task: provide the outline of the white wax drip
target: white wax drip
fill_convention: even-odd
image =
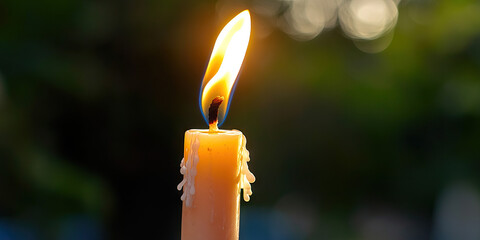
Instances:
[[[180,192],[183,186],[183,193],[180,200],[185,201],[187,207],[192,206],[193,196],[195,193],[195,177],[197,173],[196,167],[199,160],[198,151],[199,145],[199,141],[196,134],[194,134],[191,141],[193,141],[187,150],[187,153],[182,160],[180,164],[180,172],[183,176],[183,180],[178,184],[177,188]]]
[[[240,188],[243,189],[243,197],[244,201],[248,202],[250,199],[250,197],[253,193],[251,189],[251,183],[255,182],[255,177],[251,171],[249,170],[247,162],[249,162],[250,161],[249,152],[246,148],[246,138],[242,133],[242,142],[239,153],[239,158],[241,162],[240,179]]]

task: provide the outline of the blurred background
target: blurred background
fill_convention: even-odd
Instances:
[[[250,168],[257,177],[251,202],[241,204],[240,240],[356,239],[363,240],[480,240],[480,2],[476,0],[253,0],[214,1],[140,0],[134,1],[92,0],[1,0],[0,5],[0,240],[180,239],[181,201],[176,186],[182,178],[178,167],[183,154],[183,133],[190,128],[206,128],[198,103],[199,88],[214,41],[225,24],[243,9],[250,8],[252,16],[252,37],[228,116],[222,128],[239,129],[246,135],[251,156]]]

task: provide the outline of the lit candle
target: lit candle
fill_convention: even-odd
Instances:
[[[243,188],[243,199],[248,202],[252,193],[250,183],[255,182],[255,176],[248,170],[249,153],[246,147],[246,138],[239,130],[219,130],[217,126],[225,119],[232,94],[232,90],[246,52],[250,36],[251,23],[249,11],[245,10],[232,19],[221,31],[215,43],[203,81],[200,96],[200,103],[203,116],[209,124],[209,129],[202,130],[196,129],[188,130],[185,135],[184,159],[180,163],[180,171],[184,178],[177,188],[184,191],[181,197],[183,202],[181,240],[239,240],[239,212],[240,192]]]

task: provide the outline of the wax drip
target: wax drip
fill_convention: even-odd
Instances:
[[[248,202],[250,199],[250,197],[253,193],[251,189],[251,183],[255,183],[255,177],[251,171],[249,170],[247,162],[249,162],[250,161],[249,152],[246,148],[246,138],[242,133],[242,141],[238,156],[241,163],[240,176],[240,188],[243,189],[243,197],[244,201]]]
[[[199,160],[198,151],[200,144],[198,138],[197,133],[194,133],[191,139],[191,144],[187,146],[187,153],[182,160],[180,164],[180,172],[183,176],[183,180],[178,184],[177,188],[180,192],[183,186],[183,193],[180,200],[184,201],[187,207],[192,207],[193,197],[195,193],[195,177],[197,173],[197,169],[196,168]]]

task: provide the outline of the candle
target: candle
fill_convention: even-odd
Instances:
[[[239,130],[220,130],[217,126],[224,121],[227,114],[234,84],[246,53],[250,34],[250,13],[246,10],[239,14],[228,23],[219,34],[214,46],[203,80],[200,96],[200,106],[203,116],[209,125],[209,129],[202,130],[198,129],[188,130],[185,134],[185,142],[184,157],[180,164],[180,173],[184,176],[177,188],[184,191],[181,197],[183,202],[182,211],[182,240],[238,240],[240,209],[240,192],[243,188],[243,199],[248,202],[252,193],[250,183],[254,182],[255,178],[248,168],[247,163],[250,159],[245,136]]]
[[[188,130],[185,135],[184,158],[181,162],[180,169],[183,179],[177,188],[184,191],[181,197],[183,202],[181,240],[239,240],[239,212],[240,192],[243,188],[243,199],[248,202],[252,193],[250,183],[255,182],[255,176],[248,170],[249,153],[246,147],[246,138],[239,130],[219,130],[217,126],[223,122],[227,114],[233,87],[245,55],[250,35],[250,13],[245,10],[232,19],[223,29],[216,40],[202,84],[200,99],[200,106],[204,117],[209,125],[209,129],[202,130],[196,129]]]

